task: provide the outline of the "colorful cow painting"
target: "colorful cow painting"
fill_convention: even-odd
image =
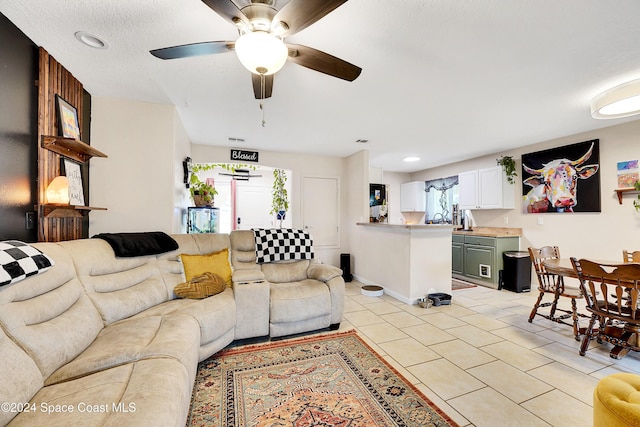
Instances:
[[[528,213],[557,212],[574,212],[578,210],[578,181],[590,179],[598,172],[597,155],[595,157],[597,163],[585,165],[588,160],[598,153],[598,139],[574,145],[523,156],[523,177],[530,176],[523,180],[523,201],[523,212]],[[600,202],[599,179],[594,190],[586,191],[582,196],[587,202],[587,208],[579,211],[600,211]],[[570,153],[581,153],[576,155]]]

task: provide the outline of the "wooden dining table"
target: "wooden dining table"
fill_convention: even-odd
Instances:
[[[570,258],[559,258],[557,259],[548,259],[543,261],[543,265],[548,273],[554,274],[565,277],[578,278],[576,273],[571,262]]]
[[[578,279],[578,277],[574,269],[570,258],[561,258],[557,259],[548,259],[543,261],[543,265],[548,273],[555,274],[560,276],[573,278]],[[609,264],[613,265],[626,263],[621,261],[617,261],[593,260],[593,261],[604,264]]]

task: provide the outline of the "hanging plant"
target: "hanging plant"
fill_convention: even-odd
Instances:
[[[211,170],[218,167],[231,172],[234,173],[239,169],[256,169],[254,165],[219,163],[197,163],[190,165],[190,170],[191,173],[188,185],[192,199],[193,199],[196,206],[213,206],[214,196],[218,194],[217,190],[213,186],[201,181],[197,174],[198,172]]]
[[[638,195],[636,200],[633,201],[634,209],[635,207],[636,212],[640,212],[640,195]],[[640,191],[640,181],[636,181],[634,184],[634,187],[636,191]]]
[[[498,165],[502,166],[504,172],[507,178],[507,181],[511,184],[515,184],[515,178],[517,175],[516,169],[516,165],[514,159],[510,156],[502,156],[498,159],[496,159]]]
[[[287,178],[285,171],[281,169],[274,169],[273,174],[274,180],[272,190],[272,208],[269,214],[276,214],[277,218],[280,222],[280,227],[282,227],[282,220],[284,220],[289,207],[288,194],[285,185]]]

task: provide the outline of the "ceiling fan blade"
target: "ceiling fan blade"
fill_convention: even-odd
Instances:
[[[362,69],[350,63],[326,53],[306,46],[286,43],[289,50],[289,55],[288,60],[297,64],[316,71],[348,81],[354,81],[360,74]]]
[[[156,57],[162,59],[174,59],[197,56],[227,52],[234,49],[235,45],[235,42],[225,41],[213,41],[209,42],[203,42],[176,46],[151,50],[150,53]]]
[[[286,24],[286,29],[282,35],[289,36],[300,31],[319,20],[347,1],[348,0],[291,0],[281,8],[272,20],[272,29],[276,28],[278,23],[282,22]]]
[[[230,22],[235,25],[238,25],[238,22],[243,22],[246,28],[250,28],[250,22],[248,18],[244,14],[231,0],[202,0],[205,4],[217,13],[222,17]]]
[[[262,76],[257,74],[251,73],[254,93],[256,99],[261,99],[268,98],[272,96],[272,92],[274,79],[274,75],[268,75],[264,76],[265,87],[264,90],[264,98],[262,93]]]

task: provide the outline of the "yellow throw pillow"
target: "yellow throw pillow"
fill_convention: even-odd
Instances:
[[[181,298],[201,299],[218,294],[226,289],[226,282],[217,274],[208,272],[204,274],[184,283],[178,285],[173,289],[176,295]]]
[[[229,253],[228,249],[223,249],[225,250],[204,255],[196,255],[182,254],[180,255],[184,269],[186,281],[190,281],[195,277],[200,276],[207,272],[218,274],[224,281],[228,287],[231,287],[232,279],[231,281],[232,273],[229,261]]]

